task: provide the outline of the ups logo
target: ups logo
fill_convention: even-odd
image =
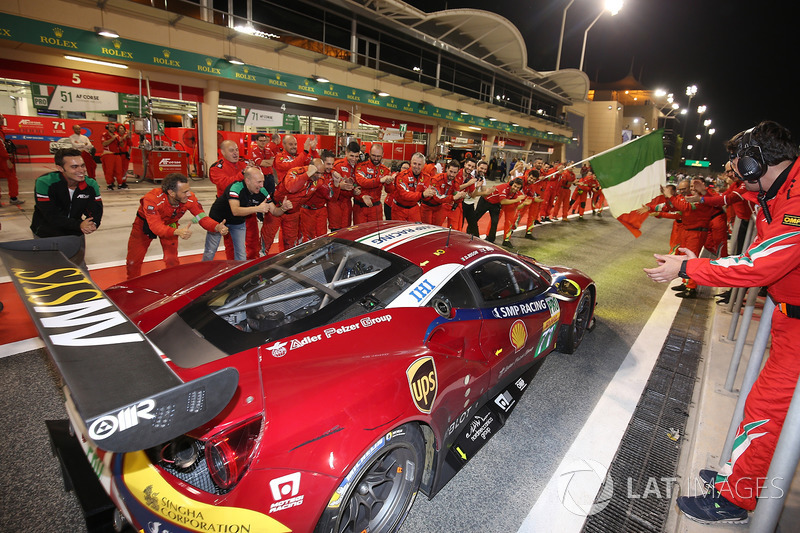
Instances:
[[[406,371],[412,398],[417,408],[424,413],[430,413],[438,391],[438,381],[433,357],[427,356],[419,359],[412,363]]]

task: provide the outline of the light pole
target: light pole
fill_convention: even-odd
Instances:
[[[685,140],[686,136],[686,126],[688,122],[688,110],[691,109],[691,101],[694,95],[696,95],[698,90],[696,85],[690,85],[692,86],[687,86],[685,94],[689,97],[688,103],[686,107],[683,111],[686,111],[686,118],[684,121],[684,123],[681,137]]]
[[[587,28],[584,33],[584,37],[583,42],[579,70],[583,71],[584,62],[587,39],[589,31],[593,26],[606,11],[610,12],[613,17],[619,12],[623,5],[623,0],[607,0],[603,10],[598,15]]]
[[[560,35],[559,42],[557,57],[557,61],[555,70],[558,71],[560,68],[560,63],[562,50],[566,19],[567,11],[574,2],[574,0],[570,0],[570,1],[563,11],[562,19],[562,23]]]

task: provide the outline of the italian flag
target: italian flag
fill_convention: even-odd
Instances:
[[[638,238],[641,234],[640,228],[643,222],[648,218],[647,214],[641,215],[635,211],[660,194],[660,187],[666,179],[666,168],[663,144],[663,128],[621,145],[594,157],[589,161],[608,202],[611,214]]]

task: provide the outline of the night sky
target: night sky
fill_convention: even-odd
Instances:
[[[691,112],[686,123],[686,137],[694,141],[698,123],[710,118],[716,132],[711,138],[710,158],[713,170],[721,170],[725,156],[722,145],[725,140],[765,119],[775,120],[792,130],[795,140],[800,140],[800,113],[797,102],[800,93],[794,85],[799,30],[795,18],[786,11],[787,3],[695,0],[626,0],[622,10],[614,17],[604,14],[588,33],[584,70],[591,81],[610,82],[624,78],[631,71],[646,89],[663,88],[674,94],[681,107],[687,106],[686,86],[697,85],[698,92],[691,102]],[[448,8],[472,8],[493,11],[505,17],[518,27],[527,44],[529,67],[539,71],[555,70],[562,15],[569,0],[406,0],[426,13]],[[578,68],[585,29],[602,10],[603,0],[576,0],[568,10],[560,68]],[[697,108],[700,104],[707,106],[707,111],[698,122]]]

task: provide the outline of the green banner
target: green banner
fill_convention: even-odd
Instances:
[[[200,73],[227,79],[244,81],[305,95],[330,98],[364,104],[452,122],[567,144],[572,142],[570,138],[563,136],[470,115],[462,115],[456,111],[437,107],[429,104],[392,97],[379,97],[375,92],[331,83],[318,83],[314,79],[279,72],[251,65],[234,65],[221,58],[121,38],[111,39],[98,35],[94,32],[7,14],[0,14],[0,39],[55,48],[67,52],[98,57],[109,61],[166,67],[185,72]],[[40,100],[33,99],[35,106],[41,104],[43,96],[39,95]]]

